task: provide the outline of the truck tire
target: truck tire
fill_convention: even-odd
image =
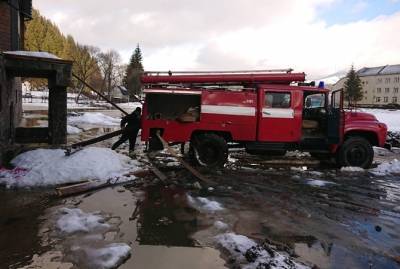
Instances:
[[[228,146],[224,138],[215,134],[209,133],[196,136],[194,140],[191,143],[190,155],[196,164],[207,167],[212,168],[221,167],[227,162],[228,154]]]
[[[372,146],[368,140],[362,137],[351,137],[346,139],[339,149],[336,156],[336,160],[339,167],[347,166],[351,166],[360,167],[365,169],[370,168],[373,161],[374,156],[374,152]]]

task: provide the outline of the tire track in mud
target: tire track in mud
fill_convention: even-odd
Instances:
[[[224,169],[223,175],[216,175],[217,180],[223,185],[233,186],[229,200],[237,210],[257,212],[262,227],[257,231],[248,231],[249,236],[263,237],[278,243],[289,244],[292,248],[306,238],[314,238],[313,244],[307,239],[306,245],[312,245],[317,242],[322,245],[332,244],[342,251],[347,258],[359,264],[359,269],[370,263],[365,257],[369,255],[375,263],[380,264],[382,268],[393,268],[392,264],[400,254],[400,250],[398,246],[400,230],[400,210],[399,206],[400,196],[400,178],[396,176],[376,177],[366,172],[360,174],[348,173],[332,170],[326,170],[298,172],[287,169],[280,170],[242,169],[238,168],[234,169]],[[307,184],[309,179],[325,181],[335,183],[317,187]],[[244,232],[247,219],[240,219],[243,223],[234,226]],[[329,257],[330,266],[336,264],[335,258]],[[222,197],[229,197],[228,193],[214,194]],[[248,220],[247,227],[256,227],[249,222],[258,220]]]

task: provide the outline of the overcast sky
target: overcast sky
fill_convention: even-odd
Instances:
[[[308,78],[315,79],[349,68],[352,63],[357,67],[391,64],[400,64],[400,0],[211,0],[115,0],[111,1],[93,0],[33,0],[33,6],[59,26],[64,34],[71,34],[80,43],[97,46],[103,49],[114,49],[120,52],[126,63],[137,43],[141,46],[144,56],[144,65],[146,70],[215,70],[283,68],[290,67],[308,74]]]

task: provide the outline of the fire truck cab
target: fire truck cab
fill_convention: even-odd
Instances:
[[[190,143],[189,155],[200,165],[211,167],[222,166],[227,160],[229,147],[243,147],[249,154],[274,155],[284,155],[288,149],[306,151],[316,158],[334,158],[339,166],[355,166],[367,168],[372,164],[374,153],[372,146],[385,146],[387,127],[370,114],[343,110],[343,91],[330,92],[321,85],[317,87],[305,83],[305,73],[292,73],[290,69],[258,72],[221,72],[181,74],[163,73],[145,73],[141,78],[144,88],[145,99],[142,117],[142,140],[149,142],[149,149],[159,149],[158,133],[168,142],[172,144]]]

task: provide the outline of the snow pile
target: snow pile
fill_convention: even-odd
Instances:
[[[342,172],[354,173],[355,172],[364,172],[365,170],[363,168],[359,167],[346,166],[348,167],[343,167],[339,170]]]
[[[67,126],[67,133],[70,134],[78,134],[82,132],[82,130],[74,126],[68,125]]]
[[[227,230],[229,228],[227,224],[221,221],[218,220],[214,222],[214,227],[219,230]]]
[[[21,172],[16,175],[14,170],[0,171],[0,183],[10,187],[30,187],[49,186],[72,182],[77,182],[85,180],[96,180],[105,181],[109,179],[123,176],[124,174],[137,168],[137,163],[126,156],[105,148],[88,147],[75,153],[70,156],[65,156],[64,150],[58,149],[39,149],[23,153],[10,162]]]
[[[68,117],[68,123],[73,124],[84,124],[103,125],[110,126],[119,125],[121,119],[117,119],[103,114],[99,112],[86,112],[81,115]]]
[[[71,208],[62,208],[59,210],[62,215],[57,222],[57,226],[59,230],[65,233],[69,234],[79,232],[88,232],[91,230],[97,230],[102,228],[106,228],[110,227],[105,221],[103,217],[98,214],[85,213],[81,210],[77,208],[69,209]]]
[[[122,264],[130,257],[131,247],[124,243],[111,243],[98,248],[94,248],[90,246],[75,246],[71,248],[74,254],[76,260],[75,262],[81,265],[84,265],[84,269],[85,268],[108,269],[117,268]]]
[[[398,132],[400,132],[400,119],[399,121],[400,115],[400,110],[395,110],[375,109],[359,109],[363,112],[369,113],[374,115],[379,121],[385,123],[387,126],[389,131]]]
[[[126,260],[130,257],[131,247],[124,243],[113,243],[105,246],[101,248],[96,249],[92,248],[88,248],[84,249],[89,261],[91,261],[92,268],[107,269],[116,268],[120,266]]]
[[[393,174],[400,174],[400,161],[396,159],[392,160],[393,161],[383,163],[377,166],[376,168],[368,170],[371,172],[371,173],[377,176],[383,176]]]
[[[189,195],[187,195],[187,200],[189,204],[189,205],[198,210],[204,212],[212,212],[222,210],[224,209],[220,203],[216,201],[212,201],[206,198],[202,197],[193,197]]]
[[[335,185],[336,183],[329,181],[321,180],[311,179],[307,179],[307,184],[314,187],[322,187],[326,185]]]
[[[267,268],[274,268],[287,269],[292,268],[301,269],[310,268],[293,261],[289,258],[280,253],[271,246],[265,243],[259,245],[254,241],[245,236],[232,233],[226,233],[215,236],[215,238],[218,244],[227,252],[235,263],[235,267],[246,269]]]

